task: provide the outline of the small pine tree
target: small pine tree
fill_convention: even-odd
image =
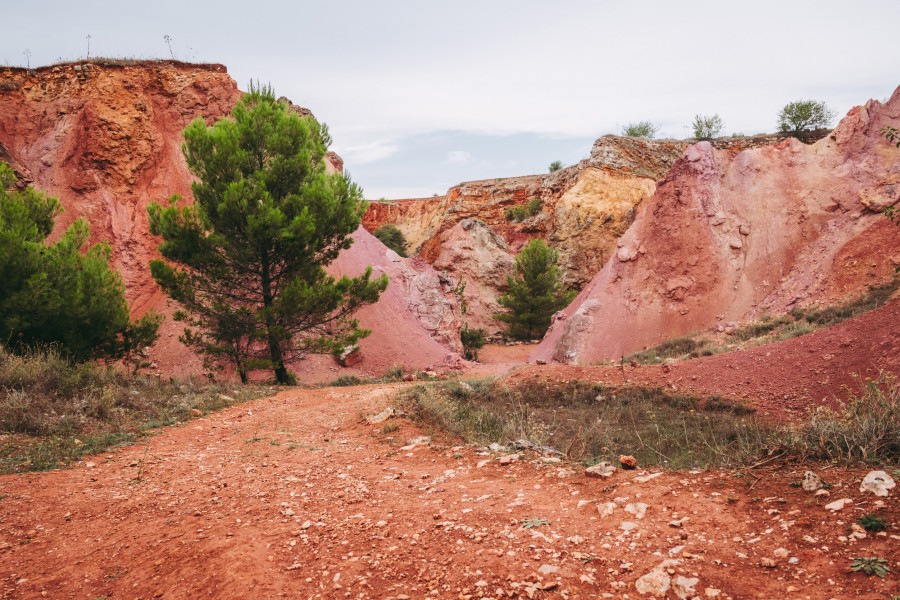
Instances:
[[[29,187],[22,191],[7,191],[15,179],[12,169],[0,162],[0,300],[0,342],[14,352],[49,345],[56,346],[64,356],[79,361],[94,358],[121,358],[155,341],[161,316],[152,313],[135,322],[131,321],[121,278],[109,265],[110,249],[107,244],[96,244],[81,252],[90,235],[87,221],[79,219],[70,226],[56,243],[49,244],[44,240],[52,232],[54,220],[62,212],[58,200],[44,195]]]
[[[401,230],[394,225],[387,224],[380,227],[374,231],[373,235],[389,248],[393,250],[399,255],[404,258],[408,256],[407,251],[407,242]]]
[[[535,339],[543,336],[549,327],[551,318],[554,313],[568,305],[575,296],[575,292],[564,290],[561,283],[561,274],[557,265],[558,252],[540,239],[534,239],[526,245],[516,258],[516,273],[507,277],[508,291],[498,299],[498,303],[506,310],[493,316],[508,325],[508,334],[515,339]]]

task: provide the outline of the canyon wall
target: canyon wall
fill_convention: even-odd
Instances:
[[[715,326],[719,322],[759,318],[764,313],[780,314],[799,304],[832,304],[891,278],[900,262],[900,229],[877,211],[897,203],[900,196],[900,150],[884,141],[879,132],[884,125],[900,122],[900,88],[885,105],[873,100],[850,111],[831,135],[809,146],[791,138],[773,145],[741,150],[719,149],[706,141],[690,146],[657,187],[602,268],[571,305],[560,313],[532,359],[585,364],[613,359],[676,336]]]

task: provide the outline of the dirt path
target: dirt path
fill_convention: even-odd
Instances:
[[[370,426],[361,417],[386,407],[403,384],[283,392],[163,431],[144,444],[101,455],[69,471],[0,477],[0,597],[5,598],[488,598],[637,598],[636,581],[670,580],[669,597],[769,598],[887,598],[900,593],[896,491],[880,508],[874,495],[858,491],[862,471],[823,470],[820,475],[833,486],[828,497],[816,497],[790,484],[799,480],[804,469],[787,467],[743,472],[672,472],[644,480],[648,472],[620,471],[607,480],[589,478],[565,465],[528,454],[504,467],[493,456],[437,442],[406,446],[420,431],[403,419]],[[893,573],[883,580],[848,573],[848,562],[857,555],[888,558]],[[892,525],[886,533],[848,540],[855,518],[876,510]],[[823,506],[842,497],[853,501],[835,514]],[[538,519],[529,530],[521,525],[525,519]]]

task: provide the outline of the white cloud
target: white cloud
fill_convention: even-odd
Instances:
[[[468,152],[460,150],[455,150],[447,152],[447,164],[466,164],[472,162],[473,156]]]
[[[388,158],[397,152],[399,148],[393,140],[376,140],[365,144],[342,147],[336,144],[334,148],[342,157],[347,163],[365,164],[380,161]]]

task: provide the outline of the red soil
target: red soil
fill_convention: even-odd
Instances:
[[[385,386],[287,391],[168,429],[136,446],[98,456],[72,470],[0,477],[0,598],[396,598],[635,598],[635,581],[669,557],[672,577],[696,578],[695,595],[720,593],[725,598],[885,598],[900,592],[896,577],[881,579],[848,572],[849,562],[856,556],[884,556],[896,572],[897,529],[847,542],[850,526],[859,516],[877,510],[889,523],[900,521],[900,507],[892,497],[878,505],[874,495],[857,490],[864,471],[816,468],[832,487],[826,499],[790,486],[801,478],[805,467],[784,465],[739,472],[667,472],[641,483],[645,471],[619,472],[607,480],[587,479],[577,465],[548,463],[530,454],[506,467],[450,440],[401,449],[419,430],[403,420],[394,432],[360,419],[387,406],[403,384]],[[646,503],[646,516],[640,519],[624,510],[626,503]],[[846,497],[852,504],[834,514],[823,504]],[[613,514],[602,517],[597,506],[611,501]],[[523,529],[525,519],[544,519],[547,524]],[[619,527],[626,522],[635,524],[631,533]]]

